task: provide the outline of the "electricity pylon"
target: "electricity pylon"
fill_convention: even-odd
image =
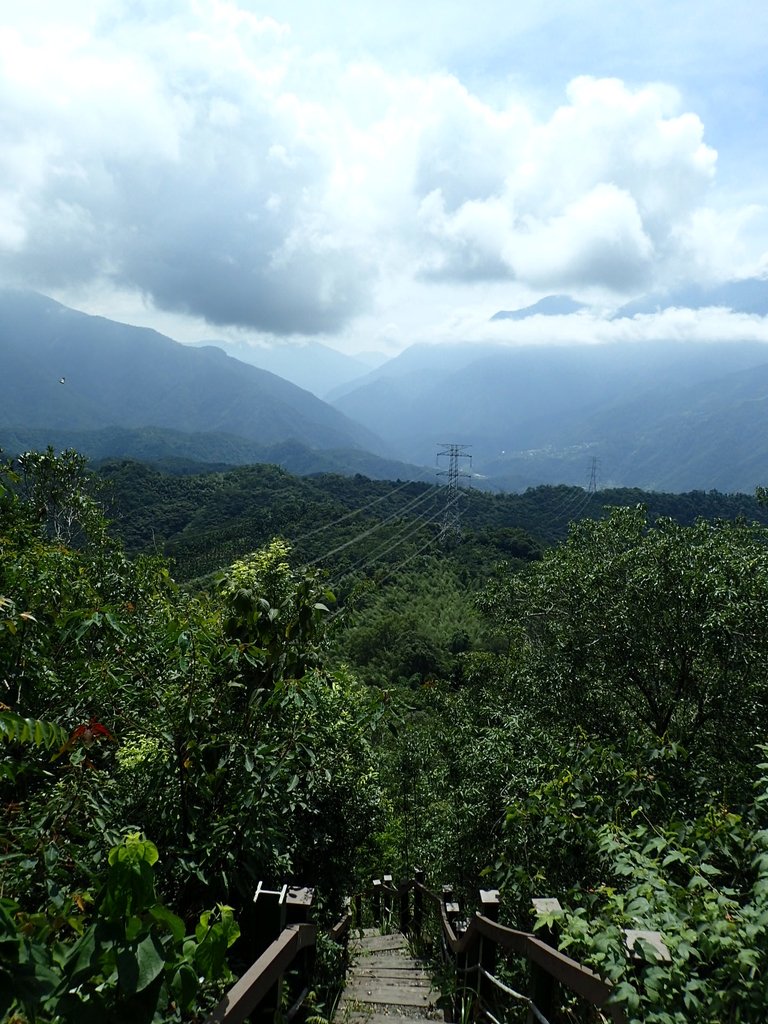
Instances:
[[[591,466],[590,477],[587,492],[589,496],[596,494],[597,490],[597,480],[599,464],[599,461],[597,457],[593,456],[591,462]]]
[[[460,522],[461,518],[461,512],[459,503],[462,489],[460,483],[462,478],[471,478],[471,472],[462,471],[460,459],[468,459],[470,470],[472,456],[466,451],[471,445],[449,444],[440,444],[436,459],[437,466],[441,467],[440,458],[447,458],[447,468],[437,470],[437,476],[447,476],[446,501],[441,526],[440,539],[444,541],[450,537],[460,538],[461,532]]]

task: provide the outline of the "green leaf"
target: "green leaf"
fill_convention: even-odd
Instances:
[[[73,946],[69,952],[64,964],[64,971],[69,987],[75,987],[93,972],[97,952],[96,935],[96,926],[92,925]]]
[[[46,749],[63,746],[67,742],[69,735],[67,731],[55,723],[29,718],[24,718],[12,712],[0,712],[0,738],[10,742],[17,742],[21,744],[29,744]]]
[[[199,987],[198,974],[188,962],[182,962],[173,975],[170,986],[175,1000],[183,1011],[189,1011],[194,1003]]]
[[[186,930],[183,920],[160,903],[149,909],[150,916],[158,923],[164,925],[171,933],[175,943],[181,943],[184,939]]]
[[[159,975],[163,971],[165,964],[162,945],[157,937],[153,935],[149,935],[136,945],[123,948],[118,954],[117,961],[118,975],[120,986],[127,995],[134,995],[148,987]]]

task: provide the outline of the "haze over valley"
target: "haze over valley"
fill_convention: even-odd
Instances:
[[[9,452],[47,446],[74,446],[96,458],[121,455],[153,461],[171,457],[227,465],[270,460],[297,472],[361,472],[376,478],[430,479],[439,445],[449,438],[471,446],[475,485],[488,489],[517,491],[541,483],[586,484],[598,459],[600,485],[674,491],[699,490],[750,491],[762,481],[768,461],[768,441],[764,427],[768,397],[768,346],[758,341],[670,341],[576,345],[505,345],[493,344],[413,345],[372,371],[320,345],[302,351],[302,372],[325,384],[335,381],[326,401],[276,375],[235,359],[213,345],[185,346],[152,331],[82,314],[32,292],[0,292],[0,362],[5,380],[13,381],[0,411],[0,443]]]

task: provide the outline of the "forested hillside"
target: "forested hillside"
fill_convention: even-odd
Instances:
[[[168,472],[129,460],[110,459],[98,465],[98,476],[107,484],[101,495],[129,552],[151,551],[173,557],[177,579],[202,575],[279,535],[293,542],[296,559],[315,561],[337,578],[369,562],[373,568],[396,567],[403,559],[436,545],[446,505],[446,493],[435,482],[388,481],[328,474],[299,478],[271,464],[200,472]],[[669,494],[629,489],[608,489],[590,494],[582,488],[559,485],[531,488],[521,494],[492,494],[472,489],[461,493],[460,502],[463,541],[454,556],[479,578],[486,578],[495,562],[525,556],[527,546],[539,547],[565,538],[570,520],[603,515],[604,506],[646,504],[652,518],[665,515],[689,525],[698,517],[768,521],[766,511],[751,495],[696,491],[685,494]],[[522,540],[516,531],[523,531],[531,537]]]
[[[0,1016],[17,1022],[196,1021],[247,963],[253,887],[260,878],[315,885],[320,893],[320,920],[332,920],[343,898],[386,865],[399,877],[421,864],[436,887],[449,879],[458,892],[498,886],[506,922],[523,928],[551,926],[558,946],[614,984],[614,1000],[633,1024],[762,1020],[768,970],[768,783],[764,752],[768,721],[764,667],[768,656],[768,534],[754,499],[716,494],[650,495],[645,510],[636,491],[592,496],[577,488],[538,488],[520,496],[466,495],[463,540],[436,544],[442,496],[427,485],[338,478],[297,479],[271,466],[189,476],[171,476],[130,463],[112,463],[93,476],[77,453],[46,452],[3,464],[0,491],[0,731],[3,757],[0,781]],[[672,958],[662,962],[649,946],[627,954],[622,928],[659,930]],[[563,910],[533,918],[530,897],[558,896]],[[105,480],[115,524],[110,527],[100,502]],[[562,1020],[589,1020],[572,1004]]]

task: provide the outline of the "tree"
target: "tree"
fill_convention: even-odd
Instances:
[[[44,495],[61,475],[83,468],[79,460],[52,454],[25,459],[27,481],[9,463],[0,463],[0,936],[11,962],[11,981],[0,966],[0,1017],[17,1004],[40,1022],[50,1019],[144,1019],[132,1011],[134,996],[174,1020],[168,1001],[200,1018],[236,929],[231,915],[252,906],[253,886],[260,877],[310,882],[323,892],[327,914],[337,914],[358,862],[373,862],[382,802],[371,741],[387,708],[349,675],[324,668],[325,590],[316,574],[291,568],[286,545],[278,541],[232,565],[209,590],[194,594],[176,588],[162,559],[142,556],[132,561],[109,535],[102,513],[74,483],[65,503],[88,512],[94,528],[72,533],[70,547]],[[123,852],[142,875],[158,865],[142,909],[103,901]],[[189,945],[184,926],[194,927],[197,949]],[[39,965],[41,986],[27,984]],[[219,903],[219,922],[205,909]],[[199,978],[205,978],[205,1000],[198,995]],[[95,1016],[82,1012],[81,1001],[95,1008]],[[117,1011],[127,999],[132,1012]],[[216,951],[208,937],[218,934]]]
[[[547,718],[615,739],[637,728],[679,741],[694,749],[720,747],[720,754],[751,757],[750,744],[757,741],[768,720],[764,671],[768,650],[768,535],[764,528],[740,523],[700,521],[686,528],[664,518],[650,526],[644,507],[614,509],[605,521],[584,521],[573,526],[566,543],[547,552],[542,561],[492,587],[483,604],[510,642],[510,662],[519,692],[537,704]]]

